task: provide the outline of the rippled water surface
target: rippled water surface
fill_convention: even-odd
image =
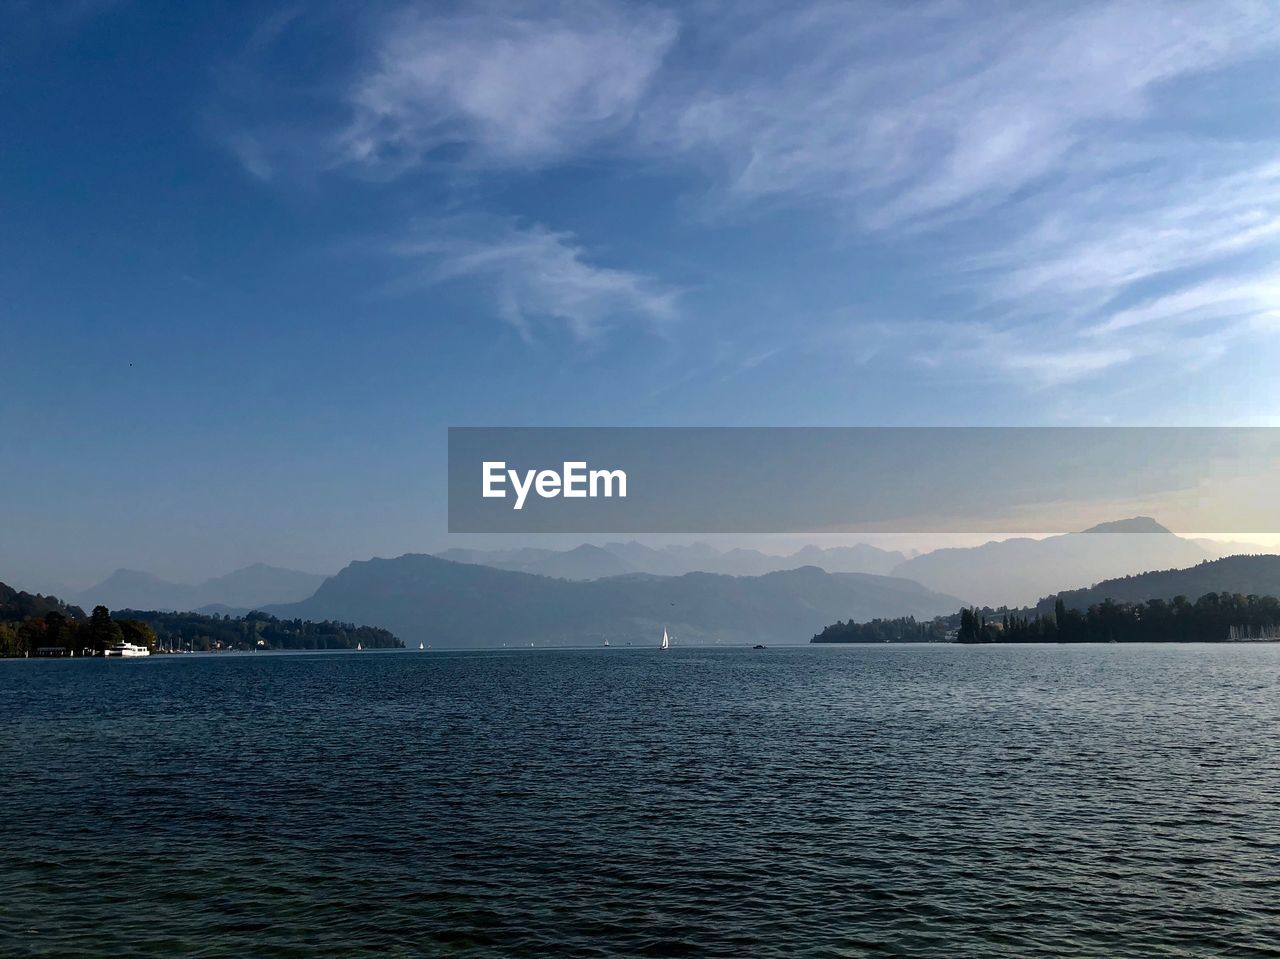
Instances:
[[[0,663],[0,954],[7,956],[852,956],[1280,956],[1280,646],[863,647],[750,650],[613,650],[196,657]]]

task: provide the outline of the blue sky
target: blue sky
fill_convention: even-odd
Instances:
[[[1275,4],[724,3],[218,4],[0,2],[0,325],[6,449],[0,579],[36,586],[87,582],[122,564],[190,580],[258,559],[328,572],[355,558],[441,546],[447,425],[1280,424],[1280,8]]]

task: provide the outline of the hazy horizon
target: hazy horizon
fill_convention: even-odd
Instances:
[[[437,554],[453,549],[499,552],[526,548],[565,551],[584,545],[601,547],[613,543],[637,542],[654,549],[707,545],[722,553],[736,549],[753,550],[772,557],[787,557],[807,547],[826,549],[867,545],[909,558],[942,549],[965,548],[1020,538],[1040,540],[1063,534],[1056,532],[1016,532],[1000,534],[957,533],[953,534],[812,535],[794,534],[759,535],[619,536],[602,535],[585,537],[568,534],[533,537],[510,537],[497,534],[450,535],[431,548],[412,549],[399,553],[379,553],[352,557],[336,568],[325,570],[291,566],[260,559],[234,567],[210,569],[206,574],[187,579],[164,574],[160,568],[124,563],[103,569],[100,574],[79,582],[43,583],[26,581],[21,575],[0,574],[0,582],[25,591],[52,594],[65,599],[100,583],[121,570],[144,573],[176,585],[196,585],[259,564],[327,577],[337,574],[350,563],[378,559],[391,559],[407,554]],[[1247,535],[1230,533],[1174,533],[1185,540],[1211,540],[1225,548],[1250,548],[1262,552],[1280,552],[1280,535],[1270,534]]]

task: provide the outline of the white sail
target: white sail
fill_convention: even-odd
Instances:
[[[669,638],[668,633],[666,628],[664,626],[664,630],[660,646],[660,650],[665,650],[669,648]]]

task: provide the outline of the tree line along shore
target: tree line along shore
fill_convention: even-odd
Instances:
[[[99,656],[125,643],[156,653],[249,650],[309,650],[402,648],[404,644],[386,629],[329,621],[283,619],[261,612],[250,612],[243,615],[127,610],[112,612],[102,605],[87,613],[52,596],[22,592],[0,583],[0,657],[63,656]]]
[[[918,622],[913,616],[834,622],[812,637],[811,643],[952,643],[969,644],[1022,643],[1231,642],[1280,640],[1280,598],[1209,591],[1192,602],[1183,596],[1137,602],[1100,601],[1083,610],[1068,607],[1061,597],[1032,609],[962,607],[958,612]],[[246,650],[402,649],[404,643],[388,630],[327,620],[282,619],[259,611],[242,615],[130,610],[112,612],[100,605],[89,614],[52,596],[20,592],[0,583],[0,657],[101,655],[125,643],[159,653]]]
[[[1277,597],[1209,592],[1192,601],[1183,596],[1128,603],[1107,599],[1081,610],[1069,608],[1060,597],[1054,601],[1052,612],[966,607],[955,613],[920,623],[912,617],[831,624],[812,638],[811,643],[952,642],[964,644],[1021,643],[1232,642],[1280,640],[1280,601]]]

